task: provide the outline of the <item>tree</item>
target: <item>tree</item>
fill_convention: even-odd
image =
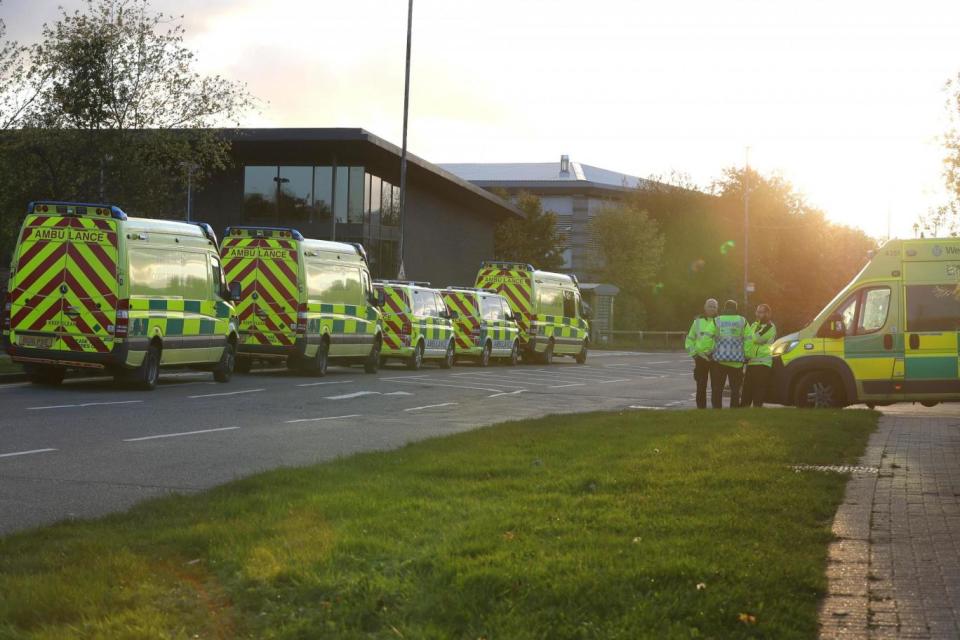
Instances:
[[[615,321],[618,326],[632,329],[640,326],[644,319],[645,301],[656,293],[656,278],[660,270],[666,238],[660,233],[658,225],[639,204],[635,195],[621,203],[612,204],[598,212],[591,221],[591,232],[597,244],[598,250],[594,271],[601,281],[613,284],[619,288]]]
[[[562,240],[557,231],[557,215],[553,212],[543,210],[540,198],[524,191],[516,197],[515,203],[519,209],[525,213],[525,218],[521,220],[512,219],[499,224],[495,231],[495,259],[527,263],[544,270],[558,270],[564,266]]]
[[[4,95],[32,96],[16,114],[17,130],[5,132],[0,149],[0,205],[8,211],[23,211],[28,200],[45,198],[114,202],[139,215],[165,215],[184,210],[187,173],[192,167],[194,188],[200,188],[209,173],[224,168],[229,160],[229,142],[211,127],[235,122],[255,104],[244,86],[217,76],[203,76],[193,70],[194,54],[184,46],[184,30],[177,18],[151,11],[149,0],[88,0],[82,11],[62,12],[58,22],[43,27],[39,43],[30,48],[28,70],[11,75],[20,84]],[[0,73],[5,62],[0,48]]]

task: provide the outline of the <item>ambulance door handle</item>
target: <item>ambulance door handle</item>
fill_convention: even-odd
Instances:
[[[886,350],[892,350],[893,346],[893,336],[890,334],[885,334],[883,338],[883,345]]]
[[[909,345],[911,349],[916,350],[920,348],[920,336],[917,334],[911,334],[909,338]]]

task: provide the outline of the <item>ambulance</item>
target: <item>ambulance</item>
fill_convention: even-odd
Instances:
[[[2,313],[3,339],[7,353],[24,367],[33,383],[59,385],[68,369],[110,373],[119,382],[130,382],[147,391],[156,387],[161,367],[180,366],[210,370],[217,382],[229,382],[234,369],[238,330],[230,292],[224,285],[216,236],[208,225],[128,217],[118,206],[62,202],[38,202],[30,204],[12,260],[10,279]]]
[[[478,288],[499,293],[507,300],[516,317],[520,332],[520,350],[524,360],[550,364],[557,355],[573,357],[580,365],[586,362],[590,336],[589,312],[584,304],[576,276],[540,271],[528,264],[512,262],[490,261],[482,264],[475,283]]]
[[[447,369],[453,366],[456,354],[453,321],[456,314],[449,312],[439,292],[427,282],[392,280],[377,280],[374,284],[383,313],[384,323],[384,337],[381,364],[391,359],[401,359],[411,371],[420,369],[426,360],[438,361],[441,367]]]
[[[926,406],[960,399],[960,339],[960,238],[940,239],[891,240],[870,255],[869,263],[804,329],[776,340],[773,350],[775,368],[770,401],[801,407],[841,407],[860,403],[871,407],[901,402],[918,402]]]
[[[242,226],[227,228],[222,245],[223,264],[227,282],[240,290],[237,306],[240,336],[236,370],[249,373],[253,359],[284,360],[289,369],[324,377],[329,364],[360,364],[370,374],[378,371],[382,338],[381,315],[372,288],[366,253],[361,245],[304,238],[295,228]]]
[[[457,360],[462,358],[473,360],[482,367],[487,367],[494,358],[513,366],[517,365],[519,358],[519,329],[513,311],[504,297],[498,294],[481,289],[453,286],[449,286],[440,292],[448,311],[452,313],[455,336]]]

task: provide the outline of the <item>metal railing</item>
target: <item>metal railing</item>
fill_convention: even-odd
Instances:
[[[595,347],[628,348],[670,351],[684,351],[684,343],[687,333],[683,331],[637,331],[610,330],[606,331],[597,331],[593,338]]]

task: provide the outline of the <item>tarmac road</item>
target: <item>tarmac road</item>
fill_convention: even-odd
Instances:
[[[693,381],[688,357],[677,353],[592,352],[586,366],[561,357],[554,365],[493,366],[483,369],[467,363],[445,371],[431,364],[414,373],[399,365],[389,365],[377,375],[365,375],[360,368],[331,368],[325,378],[309,378],[274,369],[235,376],[230,384],[214,384],[209,373],[163,372],[158,390],[145,392],[115,388],[109,379],[73,379],[54,389],[23,383],[0,385],[0,534],[70,518],[97,516],[126,508],[146,498],[169,494],[196,492],[237,478],[276,467],[306,465],[362,451],[395,448],[412,441],[466,430],[506,420],[595,410],[681,408],[692,407]]]

